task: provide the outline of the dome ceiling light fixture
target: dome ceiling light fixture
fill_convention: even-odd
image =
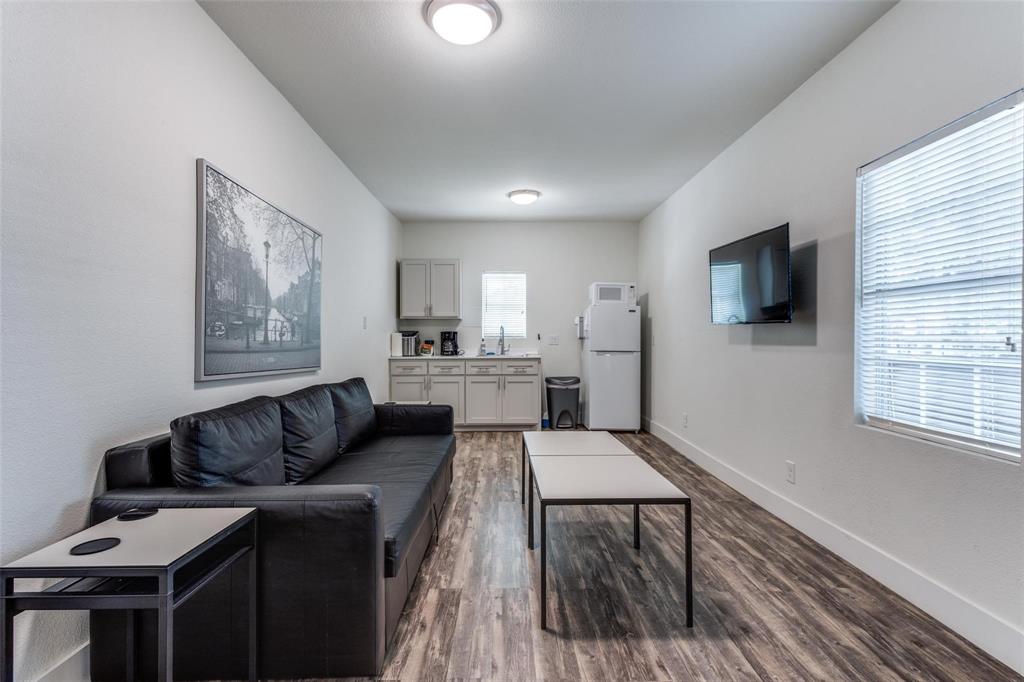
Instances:
[[[489,0],[428,0],[424,6],[424,15],[429,26],[443,39],[457,45],[471,45],[481,42],[497,30],[501,20],[501,15],[497,5]]]
[[[507,194],[508,198],[515,204],[524,206],[534,203],[541,195],[540,191],[529,189],[519,189],[511,191]]]

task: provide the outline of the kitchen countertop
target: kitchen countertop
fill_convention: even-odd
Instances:
[[[512,350],[509,354],[501,356],[495,355],[479,356],[474,349],[473,351],[467,351],[465,355],[455,356],[444,356],[440,355],[424,356],[391,356],[389,360],[414,360],[418,359],[441,360],[491,360],[496,359],[519,360],[540,360],[541,356],[538,352],[533,350],[523,351]]]

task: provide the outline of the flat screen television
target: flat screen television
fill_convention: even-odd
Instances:
[[[712,249],[709,253],[711,298],[711,323],[716,324],[744,324],[789,323],[792,319],[792,308],[789,227],[788,223]]]

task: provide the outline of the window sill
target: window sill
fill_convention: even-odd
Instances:
[[[1022,463],[1020,455],[1008,452],[976,446],[939,435],[933,435],[911,429],[905,429],[858,421],[853,426],[872,432],[893,436],[918,443],[922,443],[959,453],[971,455],[990,460],[1018,466]]]

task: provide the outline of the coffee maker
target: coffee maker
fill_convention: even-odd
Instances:
[[[442,331],[440,334],[440,338],[441,356],[453,356],[458,355],[459,351],[456,331]]]

